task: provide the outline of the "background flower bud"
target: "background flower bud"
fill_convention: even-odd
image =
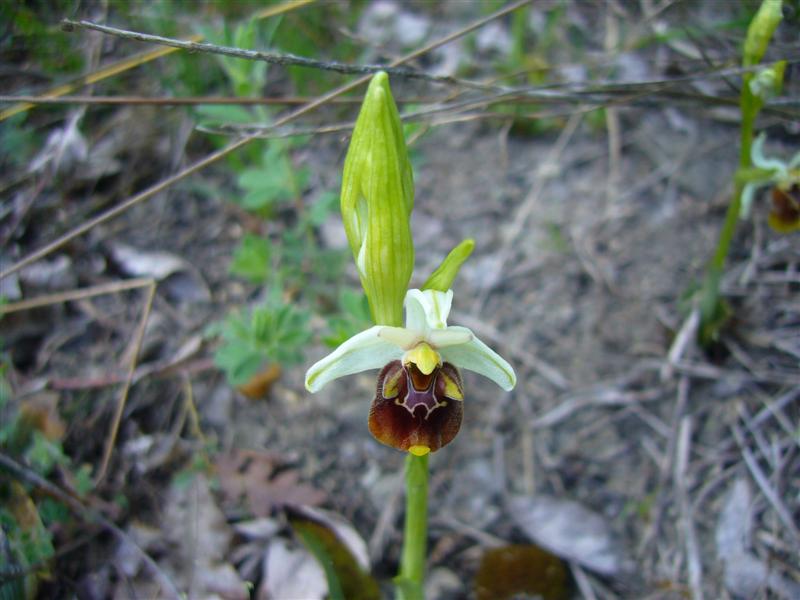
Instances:
[[[744,46],[743,63],[745,67],[756,65],[761,61],[771,38],[782,18],[782,0],[763,0],[758,11],[749,26]]]
[[[413,175],[405,144],[399,115],[390,90],[388,76],[382,71],[373,76],[356,123],[345,162],[341,193],[341,209],[345,229],[361,280],[376,324],[397,326],[403,322],[403,301],[413,269],[414,257],[410,223],[410,216],[413,205]]]

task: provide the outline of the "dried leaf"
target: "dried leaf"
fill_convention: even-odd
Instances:
[[[749,534],[751,528],[752,516],[751,511],[752,495],[748,481],[740,476],[733,484],[720,514],[715,534],[717,554],[721,560],[725,560],[733,554],[744,551],[748,544]]]
[[[752,521],[752,493],[746,478],[740,477],[732,485],[721,511],[715,534],[717,556],[724,565],[723,578],[726,587],[735,597],[753,598],[762,596],[767,588],[783,599],[800,598],[800,585],[785,578],[756,557],[749,550]]]
[[[233,533],[223,513],[217,506],[208,481],[204,476],[197,474],[186,486],[173,483],[166,497],[162,518],[157,531],[140,526],[130,530],[132,541],[144,550],[161,556],[158,565],[187,597],[211,600],[245,600],[249,598],[248,588],[228,561],[229,548]],[[114,598],[154,598],[163,596],[164,590],[156,587],[151,574],[142,571],[136,578],[128,577],[119,583],[114,594]],[[126,574],[140,570],[140,563],[128,559]],[[118,549],[117,558],[124,558],[131,554],[131,548],[125,548],[123,543]]]
[[[620,575],[632,568],[619,544],[613,538],[606,519],[576,502],[541,495],[534,497],[517,496],[509,500],[508,507],[512,517],[519,527],[538,545],[567,560],[574,561],[589,569],[608,576]]]
[[[21,417],[26,425],[41,432],[49,441],[60,441],[64,436],[66,429],[64,422],[60,418],[57,407],[59,400],[58,394],[44,391],[35,394],[25,399],[20,408]]]
[[[50,165],[53,173],[69,173],[86,162],[89,152],[88,144],[85,138],[78,129],[78,122],[82,113],[74,113],[64,127],[52,130],[42,151],[32,160],[28,170],[32,173],[41,172]]]
[[[264,398],[268,393],[273,384],[280,377],[281,369],[279,365],[275,364],[271,364],[261,370],[251,377],[249,381],[237,387],[237,390],[246,397],[253,400]]]
[[[308,551],[300,548],[291,549],[285,540],[276,538],[270,545],[265,555],[263,568],[264,576],[256,595],[257,600],[293,599],[316,600],[322,600],[328,595],[328,587],[323,569]]]
[[[325,500],[325,493],[299,481],[299,476],[295,470],[279,470],[284,464],[277,455],[253,451],[239,450],[218,458],[217,467],[221,488],[228,501],[238,503],[244,498],[252,513],[261,517],[268,517],[276,507],[304,505],[317,505]]]
[[[275,536],[281,528],[281,524],[274,519],[266,518],[257,518],[252,520],[242,521],[234,524],[233,528],[236,533],[248,539],[255,540],[268,540]]]
[[[271,480],[260,485],[250,486],[247,495],[250,507],[253,513],[259,516],[265,516],[271,513],[273,508],[286,506],[317,505],[323,502],[326,496],[323,492],[305,484],[300,483],[297,471],[283,471]]]
[[[475,590],[478,600],[499,600],[517,598],[521,595],[540,598],[544,600],[560,600],[568,598],[568,571],[564,562],[554,555],[534,545],[511,545],[487,550],[482,559],[475,581]]]
[[[122,244],[113,244],[110,250],[113,259],[125,274],[135,277],[150,277],[158,281],[168,280],[165,284],[167,292],[176,299],[186,301],[206,301],[210,299],[210,292],[198,269],[187,261],[171,253],[162,251],[146,251]]]

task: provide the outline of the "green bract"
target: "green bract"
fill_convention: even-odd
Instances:
[[[404,297],[414,266],[414,253],[409,222],[414,199],[412,168],[408,157],[398,112],[391,93],[387,73],[379,72],[372,78],[357,120],[345,162],[341,193],[341,208],[344,226],[364,290],[368,298],[375,324],[397,326],[402,323]]]

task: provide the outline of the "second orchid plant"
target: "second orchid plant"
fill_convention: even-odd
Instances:
[[[408,600],[422,598],[427,530],[428,453],[437,451],[455,438],[462,421],[465,392],[459,369],[471,370],[489,378],[504,390],[511,390],[517,382],[513,367],[466,328],[447,324],[454,295],[451,285],[475,243],[466,239],[449,254],[420,289],[408,289],[414,265],[414,251],[409,219],[414,204],[413,176],[399,116],[385,72],[373,76],[356,123],[344,167],[341,197],[341,209],[344,226],[375,325],[352,337],[308,369],[304,383],[310,392],[316,392],[337,378],[364,371],[380,369],[368,421],[371,434],[382,443],[408,453],[406,465],[406,513],[403,550],[397,583],[398,597]]]

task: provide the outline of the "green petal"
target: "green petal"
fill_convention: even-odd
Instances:
[[[436,270],[431,275],[421,287],[420,289],[425,290],[429,289],[445,292],[451,288],[452,284],[462,265],[472,252],[475,245],[474,239],[465,239],[451,251]]]
[[[403,351],[395,345],[380,337],[382,326],[375,326],[352,337],[340,345],[336,350],[313,365],[306,373],[305,384],[307,390],[313,393],[318,391],[327,383],[340,377],[382,367],[393,360],[401,358]]]
[[[473,371],[490,379],[503,389],[509,391],[515,387],[516,381],[516,375],[511,365],[480,340],[468,328],[456,326],[450,326],[447,331],[468,333],[471,337],[470,341],[464,344],[440,348],[440,353],[444,361],[451,363],[457,367]]]
[[[425,332],[432,330],[447,328],[447,320],[451,307],[453,293],[451,289],[446,292],[427,290],[410,289],[406,294],[405,302],[406,314],[406,328],[416,331]]]

